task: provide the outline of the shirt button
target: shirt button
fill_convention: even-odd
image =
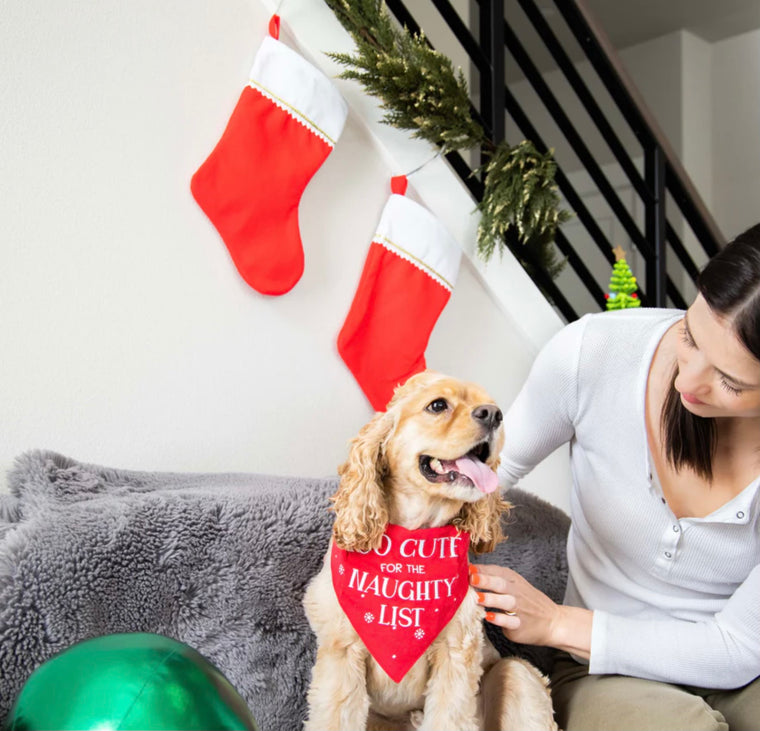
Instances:
[[[672,553],[667,551],[664,552],[665,557],[669,559],[672,558]]]
[[[742,511],[738,511],[736,514],[736,516],[737,518],[742,519],[745,515],[746,514]]]
[[[673,525],[672,527],[673,531],[677,533],[678,532],[680,531],[680,527],[677,525]]]

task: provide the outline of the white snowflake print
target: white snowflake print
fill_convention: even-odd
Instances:
[[[368,612],[364,614],[364,618],[365,622],[370,623],[374,622],[374,615],[370,612]]]
[[[425,631],[421,628],[417,628],[414,634],[414,637],[419,640],[423,638],[425,635]]]
[[[340,575],[342,575],[345,573],[345,569],[343,565],[341,563],[338,570]]]

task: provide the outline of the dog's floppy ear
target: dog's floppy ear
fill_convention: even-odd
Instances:
[[[511,505],[500,497],[499,492],[497,491],[473,503],[466,503],[462,508],[453,522],[458,527],[470,534],[471,548],[475,554],[491,552],[505,537],[502,531],[502,517],[508,515]]]
[[[383,488],[383,480],[389,470],[385,452],[386,443],[394,428],[394,419],[390,412],[379,412],[360,431],[351,443],[348,459],[338,470],[341,478],[337,493],[331,498],[334,503],[335,520],[333,528],[333,537],[338,547],[351,551],[367,551],[378,547],[389,520],[386,498]]]

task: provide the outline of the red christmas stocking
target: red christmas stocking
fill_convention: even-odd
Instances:
[[[424,354],[433,326],[449,298],[457,277],[461,256],[461,249],[439,220],[425,208],[404,196],[407,183],[405,176],[392,179],[392,194],[383,210],[377,231],[370,245],[361,278],[349,312],[338,337],[338,350],[372,405],[377,411],[384,410],[396,386],[426,367]]]
[[[273,16],[269,29],[270,33],[256,54],[249,83],[244,89],[221,138],[210,155],[193,176],[191,189],[195,199],[217,229],[227,247],[240,274],[249,285],[263,294],[278,295],[289,291],[303,275],[304,259],[298,221],[298,208],[301,197],[309,181],[331,152],[342,131],[347,113],[347,105],[331,81],[319,70],[279,40],[279,17]]]

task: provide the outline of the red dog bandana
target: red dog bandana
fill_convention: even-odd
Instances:
[[[372,656],[392,679],[398,683],[452,618],[468,590],[468,563],[469,533],[458,531],[455,526],[413,530],[389,523],[378,549],[367,552],[348,552],[333,545],[331,560],[332,581],[340,605]]]

